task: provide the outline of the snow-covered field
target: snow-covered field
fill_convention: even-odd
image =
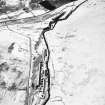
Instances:
[[[50,64],[52,72],[52,99],[50,104],[50,101],[48,105],[64,105],[62,104],[69,105],[104,105],[105,103],[105,1],[103,0],[88,0],[88,2],[87,2],[77,9],[67,20],[59,22],[56,26],[52,31],[46,33],[47,39],[50,47],[51,53],[51,59]]]
[[[50,56],[50,60],[49,65],[51,76],[51,97],[47,104],[48,105],[105,105],[105,28],[105,0],[88,0],[87,2],[82,5],[66,20],[58,22],[54,29],[50,31],[45,33],[51,53]],[[11,65],[9,69],[10,69],[10,72],[5,73],[2,75],[14,81],[18,75],[19,71],[24,73],[22,77],[27,76],[29,68],[29,61],[30,57],[29,52],[29,39],[27,39],[27,36],[33,38],[33,42],[38,39],[41,32],[45,24],[41,23],[36,23],[38,24],[21,25],[18,29],[18,25],[14,26],[10,26],[8,31],[8,27],[5,27],[4,30],[0,29],[0,56],[1,58],[0,63],[4,60],[4,62],[8,61],[9,65]],[[5,90],[0,90],[0,101],[5,104],[0,104],[1,105],[10,105],[10,104],[6,102],[9,98],[11,103],[11,99],[14,101],[15,100],[19,101],[20,100],[16,97],[21,97],[20,95],[26,95],[21,91],[21,94],[15,93],[6,92]],[[10,54],[7,55],[8,48],[14,41],[15,43],[15,47],[14,45],[15,50]],[[17,74],[13,73],[14,67],[17,67],[18,70],[19,69]],[[2,93],[5,97],[5,100],[1,101],[2,95]],[[13,78],[8,74],[12,71],[12,76]],[[27,35],[26,36],[19,36],[19,34]],[[20,79],[16,81],[18,86],[18,82],[22,79]],[[22,62],[15,62],[16,58],[17,60]],[[7,81],[8,85],[12,84]],[[3,55],[5,59],[1,59]],[[24,99],[20,99],[22,103]],[[17,32],[11,32],[10,30],[15,31]],[[22,72],[24,71],[25,68],[26,72]],[[10,97],[16,96],[13,98]],[[16,104],[17,103],[13,103],[11,104]],[[22,68],[18,68],[18,66]],[[19,50],[20,52],[16,51]],[[3,68],[6,69],[8,68]]]

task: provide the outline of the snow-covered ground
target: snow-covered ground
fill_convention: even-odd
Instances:
[[[47,38],[51,52],[51,56],[50,65],[52,65],[51,69],[52,71],[52,79],[51,100],[50,100],[48,105],[64,105],[62,104],[69,105],[105,105],[105,1],[103,0],[87,0],[89,1],[85,3],[76,10],[67,20],[59,22],[53,30],[46,33]]]
[[[49,65],[51,73],[51,98],[47,104],[48,105],[105,105],[105,63],[105,28],[104,30],[105,24],[105,0],[88,0],[88,2],[87,2],[82,5],[66,20],[57,23],[57,24],[53,30],[45,33],[51,53],[50,61]],[[7,55],[4,53],[6,48],[6,51],[11,42],[14,42],[14,40],[15,39],[15,43],[16,43],[14,52],[13,52],[11,57],[18,57],[16,58],[23,57],[20,59],[24,59],[24,63],[25,59],[28,60],[29,56],[29,52],[25,53],[20,53],[16,54],[17,48],[18,50],[18,45],[25,48],[29,51],[28,45],[29,43],[26,37],[17,37],[19,36],[15,33],[18,32],[17,34],[22,34],[32,38],[35,42],[38,39],[41,32],[45,24],[41,23],[36,23],[38,24],[33,23],[33,24],[24,25],[9,26],[10,31],[15,31],[17,32],[10,32],[6,26],[4,30],[0,30],[1,37],[0,42],[0,49],[1,53],[5,55],[6,60],[9,59]],[[9,36],[13,35],[14,39]],[[29,68],[24,66],[22,70],[25,68]],[[7,94],[11,94],[12,93],[7,92]],[[25,49],[21,50],[27,51]],[[23,39],[22,41],[19,39]],[[9,41],[8,39],[10,39],[10,43]],[[21,64],[16,65],[17,66]],[[18,97],[20,97],[19,94]],[[3,50],[2,47],[4,48]],[[0,95],[1,97],[1,92]]]

